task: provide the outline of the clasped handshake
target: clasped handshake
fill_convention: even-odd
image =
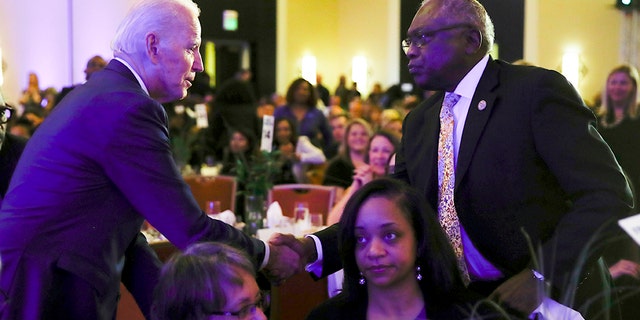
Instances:
[[[280,285],[287,279],[299,272],[303,271],[306,264],[313,262],[318,259],[314,241],[310,238],[297,238],[291,234],[283,234],[277,233],[272,235],[268,242],[270,253],[268,262],[266,266],[262,271],[274,285]]]

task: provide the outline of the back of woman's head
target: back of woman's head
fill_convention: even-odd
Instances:
[[[437,220],[437,215],[428,206],[424,196],[402,181],[386,177],[382,177],[366,184],[352,195],[345,207],[344,211],[339,223],[338,241],[344,269],[344,291],[348,300],[359,300],[366,299],[366,285],[359,285],[360,272],[356,262],[355,252],[356,248],[355,228],[358,214],[368,214],[359,210],[368,199],[378,197],[389,199],[396,205],[405,216],[411,226],[413,226],[417,244],[416,264],[421,267],[423,277],[419,284],[423,293],[433,299],[444,299],[458,290],[462,284],[457,267],[455,255]]]
[[[233,286],[241,287],[244,283],[239,272],[245,272],[255,277],[254,267],[248,258],[242,251],[221,243],[206,242],[193,245],[183,253],[175,255],[163,266],[158,284],[155,289],[153,303],[151,309],[152,319],[158,320],[179,319],[205,319],[207,314],[223,309],[227,302],[226,292]]]

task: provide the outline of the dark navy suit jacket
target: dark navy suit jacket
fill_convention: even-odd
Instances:
[[[566,79],[556,72],[534,67],[516,66],[490,59],[473,96],[461,139],[456,171],[455,202],[460,222],[481,254],[505,274],[507,278],[527,267],[536,268],[559,288],[567,288],[571,271],[585,263],[589,265],[599,252],[593,248],[588,261],[582,261],[581,251],[591,239],[597,243],[617,232],[616,220],[631,214],[632,197],[624,176],[611,151],[595,129],[595,118]],[[403,125],[403,140],[396,160],[395,175],[426,194],[429,203],[437,213],[439,114],[444,94],[439,92],[409,113]],[[325,251],[335,248],[335,226],[317,234],[323,242],[326,272],[331,273],[337,254]],[[542,253],[538,266],[533,265],[524,231],[530,237],[534,247],[541,245]],[[606,225],[605,229],[598,233],[599,228]]]
[[[73,90],[42,124],[31,139],[21,158],[0,211],[0,253],[2,260],[0,288],[5,295],[3,318],[41,318],[49,307],[47,293],[55,288],[56,276],[63,270],[87,281],[105,301],[106,316],[115,311],[126,249],[130,246],[140,246],[139,251],[131,247],[129,252],[149,252],[147,241],[137,241],[142,222],[145,218],[181,250],[198,241],[215,240],[230,243],[247,251],[257,266],[264,256],[264,244],[219,221],[208,218],[201,210],[172,160],[166,115],[161,105],[146,94],[128,68],[114,59],[104,70],[93,75],[87,83]],[[136,280],[154,282],[158,270],[150,270],[148,280],[143,274]],[[157,266],[155,262],[140,261],[138,265]],[[112,296],[113,300],[103,298]]]

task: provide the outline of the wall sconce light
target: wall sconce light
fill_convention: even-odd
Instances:
[[[361,89],[367,88],[367,59],[363,56],[354,56],[352,60],[352,81],[357,83],[358,87]]]
[[[583,72],[581,65],[580,58],[580,53],[578,49],[574,48],[568,48],[563,52],[562,62],[561,73],[572,83],[576,90],[578,90],[580,82],[581,77]]]
[[[2,50],[0,47],[0,88],[2,87],[3,83],[3,65],[4,63],[2,55]]]
[[[224,10],[223,13],[223,30],[230,31],[236,31],[238,28],[238,11],[234,10]]]
[[[313,85],[315,86],[316,84],[316,72],[317,64],[316,57],[312,55],[305,55],[302,59],[302,78],[303,78],[308,81]]]

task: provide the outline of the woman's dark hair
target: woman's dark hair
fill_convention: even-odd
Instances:
[[[231,286],[243,286],[243,280],[239,271],[243,271],[254,277],[256,273],[253,265],[244,252],[225,244],[210,242],[205,242],[191,245],[185,252],[174,255],[163,267],[161,271],[159,282],[154,291],[154,297],[151,309],[151,318],[157,320],[180,319],[205,319],[209,313],[223,310],[227,302],[227,293]]]
[[[344,278],[343,291],[344,297],[348,302],[367,301],[366,285],[359,285],[360,272],[357,265],[355,255],[356,244],[355,233],[355,226],[358,214],[368,214],[361,211],[362,206],[368,199],[376,197],[390,199],[400,209],[414,229],[417,245],[416,265],[421,267],[421,273],[423,277],[419,284],[424,297],[430,303],[426,303],[427,311],[431,308],[438,308],[438,301],[448,301],[464,287],[457,266],[457,262],[454,252],[441,228],[437,219],[437,214],[428,206],[424,196],[402,181],[386,177],[381,177],[366,184],[352,195],[346,205],[339,224],[338,242],[344,269]]]
[[[297,143],[299,135],[298,135],[295,124],[294,123],[290,118],[286,117],[284,117],[276,119],[274,127],[274,137],[273,141],[274,149],[275,149],[280,145],[279,141],[275,138],[275,131],[277,131],[278,124],[283,121],[288,123],[290,127],[291,132],[291,136],[290,141],[294,144],[294,148]]]
[[[308,98],[305,104],[311,108],[315,108],[317,104],[317,95],[316,91],[313,86],[310,82],[302,78],[298,78],[291,83],[287,91],[286,96],[286,100],[288,105],[294,104],[295,93],[299,85],[305,83],[309,88],[310,93]]]
[[[364,159],[366,163],[369,163],[369,152],[368,152],[370,148],[372,140],[376,137],[380,136],[385,138],[392,144],[393,148],[394,148],[392,153],[393,153],[397,152],[400,145],[400,143],[395,135],[385,130],[378,130],[370,137],[367,148],[367,152],[365,155],[365,159]]]
[[[246,155],[252,155],[256,152],[257,148],[257,139],[255,135],[251,132],[245,128],[241,127],[237,127],[239,128],[231,128],[229,132],[229,142],[230,142],[232,138],[234,133],[239,133],[245,137],[248,141],[248,149],[246,153]]]

